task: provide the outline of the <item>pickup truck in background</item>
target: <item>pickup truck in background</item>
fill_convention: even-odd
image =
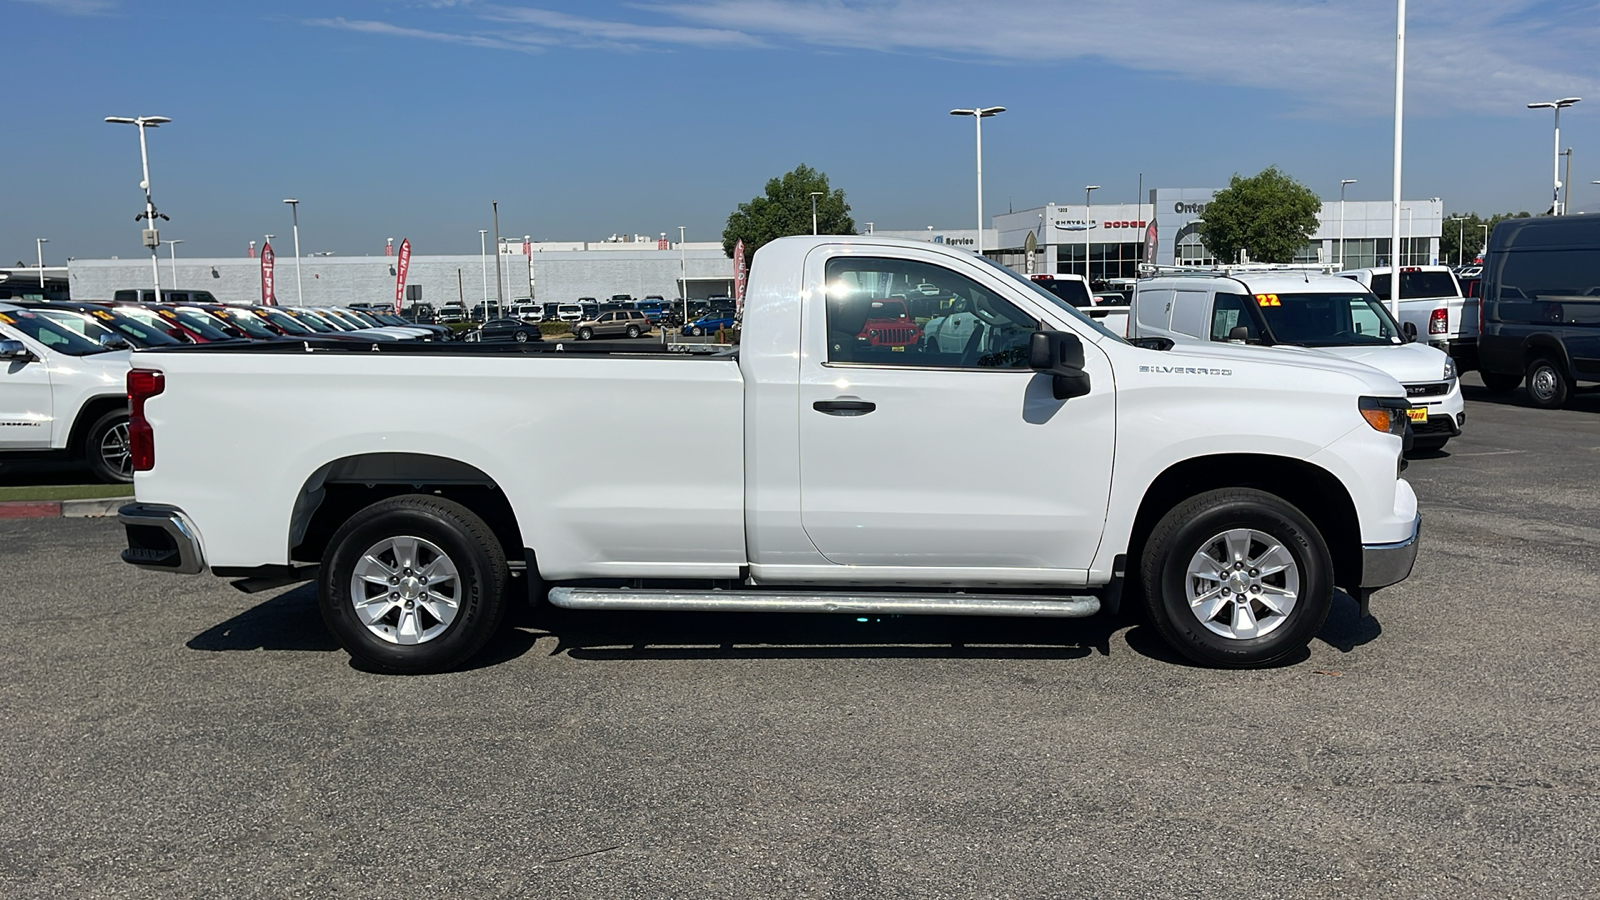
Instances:
[[[125,340],[106,333],[96,341],[31,309],[0,302],[0,459],[53,458],[81,461],[101,482],[131,482],[133,475],[129,446],[129,415],[125,387],[130,355]]]
[[[1418,339],[1447,353],[1464,372],[1478,367],[1479,299],[1464,297],[1460,285],[1450,267],[1441,265],[1401,266],[1400,285],[1401,289],[1398,319],[1403,326],[1411,325]],[[1356,280],[1387,304],[1391,299],[1392,267],[1378,267],[1341,271],[1336,275]]]
[[[1409,411],[1416,450],[1436,451],[1461,433],[1466,416],[1455,362],[1441,350],[1421,343],[1402,329],[1379,298],[1345,278],[1279,270],[1260,270],[1224,275],[1199,271],[1140,280],[1131,301],[1130,338],[1167,338],[1179,341],[1229,342],[1259,346],[1263,352],[1334,357],[1371,366],[1400,381],[1413,405]]]
[[[1399,383],[1372,368],[1331,358],[1299,359],[1226,344],[1134,346],[1020,275],[964,250],[867,236],[778,238],[754,254],[739,347],[444,344],[268,343],[139,351],[129,378],[137,501],[123,508],[128,562],[151,569],[237,578],[246,590],[316,578],[323,621],[350,654],[381,670],[408,673],[448,670],[476,652],[497,628],[513,595],[570,609],[824,612],[1079,617],[1117,608],[1131,574],[1160,634],[1187,658],[1218,667],[1264,665],[1302,650],[1323,625],[1338,585],[1360,600],[1410,574],[1421,526],[1415,495],[1400,474],[1409,403]],[[941,298],[926,330],[953,316],[968,322],[963,341],[878,346],[861,336],[875,305],[913,292]],[[664,482],[635,464],[643,450],[692,463]],[[606,478],[547,479],[540,472],[609,472]],[[383,415],[399,396],[406,412]]]

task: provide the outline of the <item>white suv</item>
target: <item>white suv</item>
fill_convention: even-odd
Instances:
[[[119,339],[115,350],[27,309],[0,302],[0,458],[33,457],[64,457],[84,462],[99,479],[109,482],[132,481],[126,380],[130,353]]]
[[[1437,450],[1460,432],[1466,416],[1455,363],[1443,350],[1410,339],[1377,296],[1347,278],[1280,271],[1254,273],[1175,275],[1139,281],[1131,306],[1129,332],[1131,338],[1166,337],[1178,342],[1211,341],[1266,345],[1286,352],[1324,354],[1365,364],[1384,372],[1403,384],[1414,407],[1410,411],[1416,450]]]

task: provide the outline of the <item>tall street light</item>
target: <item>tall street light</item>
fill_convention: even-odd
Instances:
[[[1100,189],[1098,185],[1085,186],[1086,198],[1086,207],[1084,223],[1085,243],[1085,282],[1090,284],[1090,197],[1093,190]]]
[[[1342,179],[1340,183],[1341,187],[1340,212],[1339,263],[1341,270],[1346,266],[1345,243],[1345,190],[1350,185],[1358,182],[1354,179]]]
[[[1398,250],[1400,245],[1400,207],[1402,195],[1403,153],[1403,113],[1405,58],[1406,0],[1397,0],[1397,11],[1393,139],[1391,226],[1391,249],[1390,312],[1398,320],[1400,311],[1401,285],[1399,258]]]
[[[1450,217],[1450,221],[1457,221],[1458,223],[1458,266],[1464,265],[1464,223],[1467,217],[1461,217]]]
[[[45,287],[44,264],[42,252],[42,244],[50,240],[47,238],[40,237],[36,239],[36,248],[38,255],[38,264],[39,268],[38,273],[39,286],[41,290]]]
[[[1560,135],[1559,122],[1561,109],[1574,105],[1583,98],[1569,97],[1554,101],[1527,103],[1528,109],[1552,109],[1554,113],[1554,141],[1553,174],[1554,191],[1552,207],[1552,214],[1558,216],[1564,214],[1561,202],[1561,192],[1562,184],[1560,162]]]
[[[816,197],[824,195],[824,192],[813,191],[809,193],[811,205],[811,209],[813,229],[813,236],[818,235],[818,225],[816,205]]]
[[[487,282],[487,275],[486,238],[488,231],[485,229],[480,229],[480,253],[482,276],[482,288],[483,294],[482,301],[486,311],[485,315],[487,316],[488,303]]]
[[[282,201],[291,206],[293,219],[293,235],[296,269],[297,306],[303,306],[303,293],[301,271],[301,256],[298,232],[297,209],[299,200],[291,198]]]
[[[689,320],[688,311],[688,291],[686,267],[685,226],[678,226],[680,233],[680,280],[682,293],[683,315],[683,324],[687,325]]]
[[[182,239],[168,239],[161,242],[169,245],[171,274],[171,282],[173,289],[177,289],[176,266],[176,245],[185,241]]]
[[[995,116],[1006,111],[1006,107],[996,106],[986,108],[954,109],[949,112],[953,116],[972,116],[975,122],[976,142],[977,219],[977,229],[976,248],[979,255],[983,255],[983,234],[984,226],[983,203],[982,158],[981,125],[982,119]]]
[[[154,299],[158,302],[162,299],[160,286],[158,253],[159,249],[159,236],[155,221],[157,216],[151,197],[148,158],[145,130],[173,121],[169,117],[153,116],[134,117],[105,117],[106,123],[131,124],[137,127],[139,135],[143,179],[140,185],[145,194],[146,212],[138,218],[145,220],[146,227],[142,243],[151,250],[152,270],[155,290]]]

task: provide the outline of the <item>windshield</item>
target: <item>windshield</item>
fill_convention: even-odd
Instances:
[[[219,319],[199,310],[183,308],[175,310],[162,310],[163,314],[170,313],[187,327],[200,333],[209,340],[214,341],[237,339],[240,335],[229,333],[226,329],[230,327]]]
[[[294,314],[305,320],[322,324],[325,331],[334,332],[353,331],[354,327],[331,315],[325,310],[319,310],[301,309]]]
[[[0,322],[36,341],[51,350],[74,356],[82,356],[109,350],[92,340],[60,324],[28,310],[0,311]]]
[[[1072,306],[1080,308],[1093,305],[1089,292],[1084,284],[1074,279],[1059,279],[1047,276],[1028,279],[1033,283],[1065,301]]]
[[[254,312],[264,319],[288,334],[308,334],[317,332],[306,324],[289,315],[273,309],[259,309]]]
[[[1052,307],[1062,311],[1070,317],[1088,326],[1100,334],[1113,339],[1120,343],[1127,343],[1124,338],[1108,329],[1098,322],[1085,316],[1069,302],[1022,275],[985,257],[977,256],[978,260],[1006,276],[1015,282],[1025,286],[1035,297],[1044,299]]]
[[[39,315],[98,344],[109,335],[121,340],[121,335],[116,335],[108,328],[92,320],[85,314],[73,311],[45,308],[40,308],[32,310]]]
[[[1460,291],[1451,273],[1447,271],[1401,271],[1401,299],[1415,299],[1449,297],[1460,297]],[[1371,287],[1374,294],[1379,298],[1385,300],[1390,299],[1391,276],[1387,273],[1373,275]]]
[[[102,322],[106,326],[114,329],[139,347],[152,347],[178,345],[184,343],[168,334],[165,328],[146,324],[127,316],[101,309],[92,309],[84,313]]]
[[[1310,347],[1402,344],[1400,329],[1384,305],[1369,293],[1356,294],[1255,294],[1256,303],[1276,342]]]
[[[380,322],[367,313],[353,310],[345,311],[348,316],[369,327],[383,327],[383,323]]]
[[[231,325],[245,332],[251,337],[258,339],[272,339],[278,337],[271,330],[261,323],[254,314],[246,310],[219,309],[215,311],[214,315],[225,320]]]

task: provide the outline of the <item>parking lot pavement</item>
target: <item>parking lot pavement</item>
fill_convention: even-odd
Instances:
[[[1345,597],[1306,659],[1262,672],[1207,671],[1176,662],[1144,625],[901,618],[587,615],[524,619],[469,669],[444,676],[389,678],[355,670],[322,629],[308,586],[246,597],[215,578],[144,574],[116,561],[122,537],[113,521],[41,520],[2,523],[6,636],[0,673],[0,896],[768,897],[1363,897],[1594,896],[1600,892],[1596,598],[1600,591],[1600,395],[1550,414],[1471,390],[1467,435],[1408,469],[1425,505],[1424,545],[1413,578],[1374,597],[1374,618],[1360,621]]]

